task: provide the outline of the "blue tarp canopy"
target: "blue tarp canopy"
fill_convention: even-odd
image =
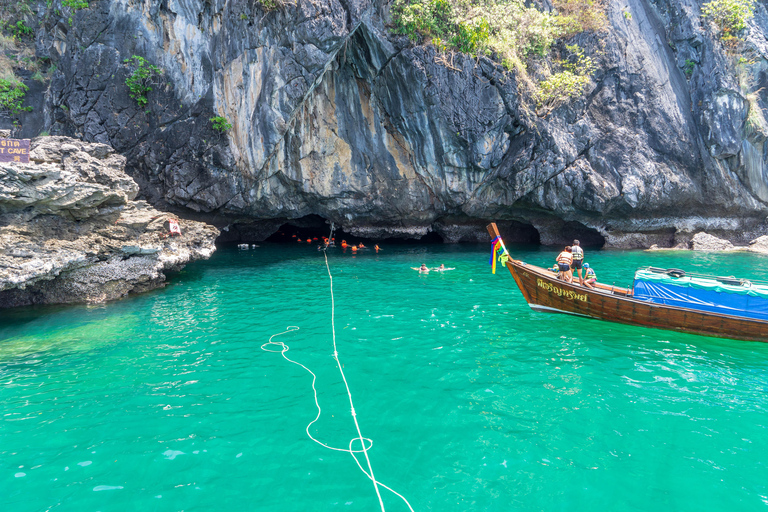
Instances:
[[[663,273],[652,272],[645,270],[638,270],[635,276],[634,285],[634,298],[655,303],[735,316],[768,320],[768,287],[747,282],[743,284],[726,284],[720,279],[712,277],[687,276],[675,278]]]

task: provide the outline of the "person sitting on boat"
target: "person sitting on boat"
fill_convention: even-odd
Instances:
[[[558,274],[559,272],[558,264],[556,262],[551,269],[550,269],[553,273]]]
[[[563,251],[558,255],[557,260],[559,273],[558,278],[567,282],[572,282],[572,272],[571,267],[572,259],[571,246],[566,246],[564,251]]]
[[[583,284],[589,288],[595,289],[594,283],[596,282],[596,274],[594,270],[593,270],[588,263],[583,263],[583,267],[585,270],[585,276]]]
[[[582,266],[584,258],[584,252],[580,246],[579,240],[574,240],[571,248],[572,252],[572,259],[571,268],[572,270],[576,269],[578,272],[579,282],[582,286],[584,283],[584,279],[582,276]]]

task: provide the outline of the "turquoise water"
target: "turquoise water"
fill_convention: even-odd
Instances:
[[[758,510],[768,508],[768,344],[717,339],[530,311],[506,270],[490,274],[487,246],[391,246],[379,254],[329,254],[334,278],[338,348],[363,435],[373,440],[370,459],[377,479],[406,497],[415,511],[487,510],[647,511]],[[174,276],[167,288],[108,305],[25,309],[0,312],[0,510],[139,510],[380,511],[375,489],[348,453],[330,451],[309,440],[304,429],[317,415],[308,372],[259,347],[291,324],[301,329],[277,338],[291,347],[286,355],[314,371],[322,415],[310,430],[318,440],[344,448],[356,434],[344,385],[332,355],[328,280],[323,257],[310,247],[264,244],[253,251],[224,250]],[[768,274],[768,258],[762,256],[587,250],[587,257],[603,282],[628,285],[635,266],[651,265],[758,278]],[[551,264],[557,250],[511,246],[513,254],[535,264]],[[445,274],[420,275],[409,268],[424,263],[458,268]],[[386,511],[409,510],[403,501],[382,489]]]

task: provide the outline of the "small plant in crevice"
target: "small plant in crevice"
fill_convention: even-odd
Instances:
[[[147,93],[153,90],[152,85],[156,82],[157,78],[163,74],[163,70],[156,66],[147,63],[145,58],[134,55],[123,62],[134,68],[132,74],[127,78],[125,82],[129,89],[129,93],[130,97],[136,100],[139,107],[145,107],[148,102]]]
[[[696,65],[696,62],[689,59],[687,59],[683,67],[683,71],[687,79],[690,79],[692,75]]]
[[[70,12],[68,20],[69,25],[72,27],[75,13],[79,10],[87,8],[90,6],[86,0],[62,0],[62,6],[69,8]]]
[[[22,107],[22,105],[28,88],[24,83],[17,79],[8,79],[0,78],[0,112],[12,115],[16,115],[25,111],[32,111],[32,106]]]
[[[10,25],[10,29],[16,38],[20,38],[33,36],[34,30],[25,24],[24,20],[18,20],[15,25]]]
[[[283,6],[284,2],[281,0],[257,0],[259,4],[263,7],[266,12],[271,12]]]
[[[217,116],[210,119],[213,129],[221,134],[227,133],[232,128],[232,124],[228,122],[226,118],[222,116]]]

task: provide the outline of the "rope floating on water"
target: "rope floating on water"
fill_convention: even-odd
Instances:
[[[326,252],[324,251],[325,262],[330,282],[331,306],[331,319],[333,346],[333,355],[345,386],[349,399],[351,414],[357,430],[358,436],[350,440],[348,448],[340,448],[331,446],[315,438],[310,432],[310,427],[319,420],[322,412],[317,396],[317,390],[315,385],[317,377],[308,367],[285,356],[290,347],[281,341],[272,341],[275,337],[300,330],[298,326],[288,326],[285,331],[270,336],[268,342],[260,346],[266,352],[281,353],[282,357],[291,363],[300,366],[313,376],[312,387],[318,415],[306,426],[306,433],[311,440],[324,447],[331,450],[346,452],[352,456],[360,469],[373,483],[382,512],[385,510],[379,487],[385,488],[403,500],[411,512],[415,512],[407,499],[391,488],[376,480],[368,453],[374,443],[371,439],[363,437],[358,421],[350,389],[338,356],[335,326],[335,300],[333,290],[333,277],[330,270]],[[364,468],[356,454],[363,452],[369,470]],[[360,444],[360,449],[353,449],[353,445],[358,440]],[[271,349],[271,345],[279,346],[280,350]]]

